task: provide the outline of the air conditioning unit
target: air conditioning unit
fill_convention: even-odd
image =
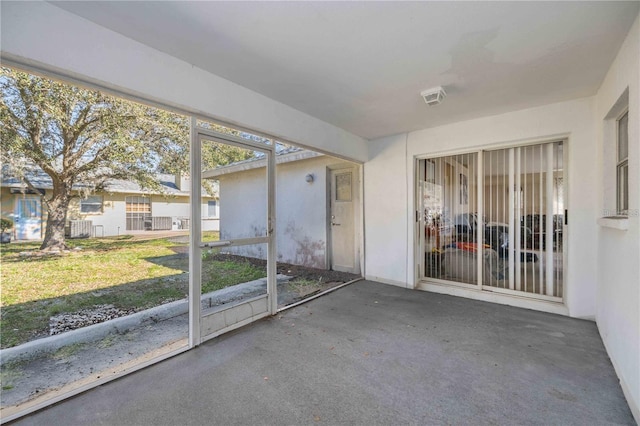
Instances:
[[[426,104],[430,106],[438,105],[446,97],[446,93],[442,87],[439,86],[434,88],[422,91],[421,94]]]

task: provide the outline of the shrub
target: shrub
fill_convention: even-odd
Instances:
[[[0,228],[1,232],[5,232],[7,230],[12,228],[13,226],[13,221],[9,219],[5,218],[0,218]]]

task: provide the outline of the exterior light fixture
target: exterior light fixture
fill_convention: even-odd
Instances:
[[[314,179],[314,175],[310,173],[305,176],[305,181],[308,183],[313,183],[315,178]]]
[[[430,106],[434,106],[440,104],[445,97],[446,97],[446,93],[443,88],[443,87],[439,86],[431,89],[425,90],[420,93],[424,100],[426,104]]]

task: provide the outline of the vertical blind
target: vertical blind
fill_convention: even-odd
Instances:
[[[422,273],[423,278],[477,285],[481,283],[485,290],[499,289],[555,298],[563,298],[563,244],[564,210],[563,142],[549,143],[434,158],[420,161],[419,203],[422,214],[420,230]]]

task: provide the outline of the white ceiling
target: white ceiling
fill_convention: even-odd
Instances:
[[[639,10],[640,2],[207,2],[162,1],[157,2],[67,1],[54,3],[61,8],[337,126],[368,139],[595,94]],[[421,90],[443,85],[449,95],[441,105],[428,108],[419,95]]]

